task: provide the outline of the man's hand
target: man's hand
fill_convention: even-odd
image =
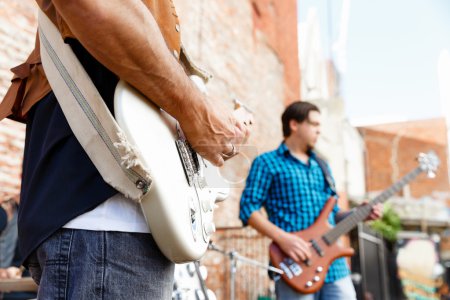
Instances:
[[[0,280],[3,279],[18,279],[22,277],[22,272],[20,268],[14,267],[9,267],[7,268],[0,268]]]
[[[379,203],[373,206],[369,216],[364,220],[366,221],[376,220],[382,217],[383,213],[383,204],[381,203]],[[369,203],[366,201],[364,201],[362,205],[366,205]]]
[[[275,241],[285,254],[291,258],[298,263],[302,262],[311,257],[310,244],[301,238],[291,233],[286,232],[281,235]]]
[[[199,107],[197,111],[189,111],[178,120],[186,137],[192,146],[201,156],[210,161],[217,166],[221,166],[225,160],[235,155],[239,152],[239,146],[244,144],[250,133],[249,128],[253,121],[250,114],[243,112],[241,108],[232,113],[218,103],[213,104],[206,100],[203,105]]]

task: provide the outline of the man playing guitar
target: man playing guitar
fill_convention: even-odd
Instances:
[[[0,106],[0,120],[7,117],[27,123],[19,220],[19,242],[21,251],[36,283],[40,285],[38,299],[169,299],[172,293],[174,264],[162,255],[154,241],[138,204],[127,199],[104,181],[75,137],[48,82],[42,67],[38,41],[36,47],[25,63],[12,70],[15,74],[10,88]],[[172,1],[134,0],[83,0],[79,1],[37,0],[38,6],[57,28],[64,40],[73,50],[112,113],[114,90],[119,79],[126,81],[159,107],[177,119],[188,141],[198,153],[217,166],[240,151],[238,147],[250,133],[245,124],[229,111],[215,104],[196,88],[180,64],[180,26]]]
[[[282,116],[282,121],[284,140],[276,150],[262,154],[255,159],[252,165],[240,203],[240,218],[245,225],[249,225],[278,244],[282,251],[296,262],[306,261],[311,255],[311,248],[308,242],[291,233],[306,229],[314,223],[328,199],[335,194],[325,179],[323,170],[318,163],[319,159],[313,150],[320,134],[320,112],[317,106],[310,103],[297,101],[287,107]],[[333,299],[356,299],[355,291],[349,276],[349,270],[344,257],[334,260],[328,271],[325,283],[319,292],[305,295],[298,293],[282,280],[277,280],[275,284],[277,299],[288,300],[320,299],[324,300]],[[329,222],[332,226],[347,216],[349,212],[341,212],[336,204],[329,218]],[[382,204],[375,206],[367,220],[372,220],[380,217],[382,213]],[[266,209],[268,220],[260,211],[261,206]]]

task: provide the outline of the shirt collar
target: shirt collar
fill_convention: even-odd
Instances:
[[[287,156],[290,152],[284,141],[280,144],[280,145],[277,150],[277,154]]]
[[[277,150],[277,154],[282,155],[286,157],[291,154],[290,153],[289,148],[287,147],[284,141],[280,144],[280,145]],[[316,155],[314,151],[312,149],[309,153],[310,159],[316,159]]]

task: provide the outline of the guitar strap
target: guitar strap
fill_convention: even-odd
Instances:
[[[334,196],[338,194],[337,193],[335,185],[333,178],[332,178],[327,165],[325,161],[316,155],[315,158],[321,169],[324,176],[324,179],[327,187],[328,186],[329,187],[334,195]]]
[[[40,9],[38,14],[41,57],[46,76],[53,91],[74,134],[105,181],[128,198],[140,202],[149,190],[152,182],[151,176],[139,158],[139,153],[129,142],[107,107],[100,94],[69,45],[65,44],[57,28]]]

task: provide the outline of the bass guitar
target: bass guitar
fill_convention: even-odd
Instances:
[[[383,203],[400,190],[408,183],[414,179],[422,172],[427,172],[429,177],[434,177],[437,168],[439,164],[439,159],[432,151],[427,154],[421,153],[418,158],[419,166],[388,188],[366,205],[360,207],[340,222],[333,229],[328,222],[328,217],[335,204],[336,200],[332,197],[327,201],[323,209],[314,224],[307,229],[293,233],[306,241],[309,241],[311,249],[311,258],[301,263],[296,262],[285,254],[276,243],[271,243],[269,250],[270,258],[273,265],[284,272],[281,276],[290,287],[303,294],[309,294],[318,291],[323,285],[329,267],[334,260],[340,257],[347,256],[352,256],[355,251],[351,248],[343,248],[336,242],[341,236],[346,234],[369,216],[373,206],[378,203]]]

